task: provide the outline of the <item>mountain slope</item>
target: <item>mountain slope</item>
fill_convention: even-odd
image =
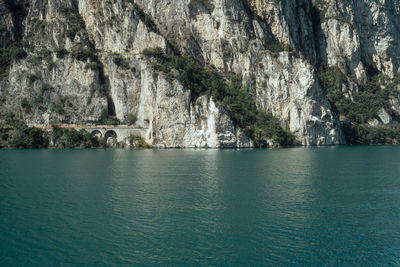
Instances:
[[[28,124],[45,125],[56,123],[76,124],[113,122],[130,123],[134,117],[136,126],[146,129],[145,142],[162,147],[243,147],[291,143],[290,134],[276,128],[274,120],[268,119],[270,114],[277,118],[282,127],[292,132],[302,145],[330,145],[361,141],[360,127],[371,133],[370,125],[380,130],[383,125],[393,136],[383,142],[395,142],[400,111],[397,77],[399,71],[399,3],[392,1],[359,0],[355,1],[320,1],[300,0],[295,1],[221,0],[156,0],[79,0],[42,0],[8,1],[0,0],[0,15],[2,42],[2,80],[0,84],[0,105],[3,114],[15,113]],[[159,51],[174,62],[161,61],[145,51]],[[242,81],[243,89],[235,87],[235,79]],[[217,94],[220,86],[226,88],[225,95]],[[215,83],[208,83],[204,77],[214,77]],[[259,111],[252,111],[252,105],[257,106]],[[176,65],[186,61],[188,65]],[[361,119],[353,114],[362,114]]]

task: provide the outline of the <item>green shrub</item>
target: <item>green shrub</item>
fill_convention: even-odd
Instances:
[[[52,124],[53,134],[53,138],[57,139],[56,140],[61,138],[64,134],[64,129],[59,127],[58,125],[54,124]]]
[[[5,119],[5,125],[10,126],[8,127],[14,128],[18,130],[22,130],[26,128],[27,128],[26,124],[22,121],[17,118],[16,118],[14,114],[7,114],[6,118]]]
[[[0,105],[4,104],[6,101],[6,94],[4,93],[0,93]]]
[[[67,55],[70,53],[64,48],[58,48],[55,50],[57,58],[62,59]]]
[[[45,59],[49,60],[47,59],[51,58],[52,54],[52,51],[49,49],[43,49],[41,50],[40,50],[36,53],[41,56],[43,56],[41,57]]]
[[[147,48],[142,51],[142,54],[148,57],[162,58],[164,56],[164,52],[162,48],[161,47],[158,47],[154,48]]]
[[[23,48],[19,47],[16,47],[12,46],[7,49],[9,50],[11,57],[11,61],[13,62],[17,62],[27,57],[27,53],[26,52]]]
[[[59,115],[63,115],[65,114],[64,103],[63,104],[62,100],[58,100],[58,101],[52,104],[53,108]]]
[[[30,59],[30,63],[33,65],[36,65],[42,63],[43,60],[47,61],[47,62],[49,65],[52,61],[52,51],[48,49],[44,49],[42,50],[36,51],[35,55]]]
[[[31,109],[32,105],[28,100],[29,99],[24,98],[21,103],[21,107],[27,110]]]
[[[117,125],[121,124],[120,120],[116,117],[114,115],[110,115],[107,110],[103,110],[101,115],[98,121],[98,124],[105,125]]]
[[[52,69],[56,68],[57,65],[56,64],[54,61],[50,61],[52,62],[49,62],[47,68],[48,66],[48,70],[54,70]]]
[[[113,58],[113,62],[119,67],[123,68],[124,69],[128,69],[130,68],[129,63],[126,59],[117,56]]]
[[[291,50],[290,47],[290,46],[283,44],[279,42],[270,43],[265,40],[263,40],[263,44],[265,49],[269,51],[273,57],[277,57],[278,56],[280,52],[287,51],[289,52]]]
[[[72,148],[80,147],[89,148],[93,148],[98,147],[101,145],[99,140],[88,132],[84,130],[76,131],[78,130],[72,129],[61,128],[56,125],[52,125],[53,130],[52,132],[52,136],[55,143],[57,147]]]
[[[72,56],[76,59],[81,61],[85,61],[89,59],[89,58],[93,58],[93,53],[90,49],[80,47],[82,48],[77,49],[77,50],[72,52]]]
[[[47,25],[47,22],[43,20],[38,19],[35,23],[33,29],[34,27],[34,32],[38,33],[42,33],[45,29]]]
[[[12,147],[19,148],[44,148],[48,147],[49,143],[49,139],[45,136],[44,132],[40,129],[32,127],[28,127],[24,129],[23,129],[17,137],[11,143]]]
[[[109,90],[107,86],[103,84],[102,85],[98,85],[94,86],[91,90],[91,97],[93,97],[94,92],[98,92],[101,96],[107,96],[109,92]]]
[[[400,141],[400,130],[398,129],[382,127],[372,127],[367,125],[363,125],[355,123],[346,123],[341,125],[343,130],[348,144],[362,145],[371,144],[398,144]]]
[[[85,23],[83,19],[79,13],[78,14],[77,9],[73,9],[69,7],[64,7],[60,10],[65,14],[66,20],[67,18],[69,28],[65,31],[65,35],[71,40],[74,40],[77,33],[85,28]]]
[[[41,63],[43,59],[41,56],[36,55],[32,57],[29,61],[32,65],[37,65]]]
[[[40,89],[39,93],[36,97],[34,101],[34,103],[38,105],[43,103],[44,99],[43,98],[46,92],[49,91],[53,90],[53,87],[50,85],[46,83],[42,85]]]
[[[134,135],[131,135],[129,138],[130,145],[133,147],[141,149],[148,149],[153,148],[153,146],[147,143],[142,137]]]
[[[6,141],[10,147],[21,148],[44,148],[49,146],[49,140],[45,132],[40,129],[32,127],[28,127],[25,123],[17,118],[12,114],[7,114],[4,123],[0,124],[0,134],[2,139]]]
[[[44,83],[41,88],[40,92],[42,95],[47,91],[53,90],[53,87],[50,85],[46,83]]]
[[[126,122],[127,124],[131,125],[135,124],[137,120],[137,116],[134,114],[130,113],[127,115]]]
[[[38,76],[34,74],[30,74],[28,78],[30,83],[34,83],[35,81],[39,79],[39,77]]]
[[[318,75],[320,83],[325,90],[327,94],[328,99],[334,108],[339,111],[340,114],[346,116],[353,122],[364,124],[370,119],[377,117],[378,112],[382,108],[389,110],[391,109],[390,104],[390,96],[395,92],[389,89],[390,83],[387,78],[380,75],[374,77],[369,81],[359,86],[359,91],[352,91],[353,100],[345,96],[345,92],[342,91],[343,86],[347,80],[346,76],[342,73],[340,69],[336,67],[331,68],[325,68],[319,71]]]
[[[10,137],[6,129],[2,128],[0,124],[0,136],[1,140],[6,141],[8,141],[9,137]]]
[[[6,48],[0,48],[0,80],[1,80],[7,76],[8,76],[9,69],[14,62],[17,62],[27,57],[27,54],[23,48],[13,45],[10,46]]]
[[[71,28],[67,29],[65,33],[67,37],[71,40],[74,40],[76,35],[81,29],[81,27],[77,26],[72,26]]]

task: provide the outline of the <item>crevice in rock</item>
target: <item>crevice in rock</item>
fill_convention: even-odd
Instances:
[[[315,60],[314,64],[317,69],[325,65],[326,65],[327,57],[327,53],[326,49],[327,45],[326,39],[321,26],[322,21],[321,12],[310,0],[310,16],[312,24],[313,36],[315,52],[316,57]]]
[[[24,27],[23,22],[28,13],[29,1],[22,1],[8,0],[4,0],[5,3],[12,15],[14,24],[15,26],[15,35],[14,35],[16,39],[15,41],[19,42],[22,40],[24,32]]]
[[[105,75],[104,70],[104,65],[99,59],[97,55],[94,55],[93,58],[94,60],[97,64],[98,68],[97,68],[99,75],[99,84],[100,86],[104,86],[106,88],[107,96],[106,94],[107,100],[107,111],[109,116],[114,116],[116,115],[115,106],[114,102],[110,94],[110,84],[108,76]]]
[[[248,16],[250,20],[255,20],[259,23],[263,30],[265,35],[266,40],[263,40],[264,43],[267,43],[274,44],[278,42],[272,32],[269,25],[265,22],[263,18],[258,15],[253,9],[251,5],[248,0],[240,0],[242,4],[244,9]],[[255,30],[252,23],[250,23],[252,33],[256,31]]]

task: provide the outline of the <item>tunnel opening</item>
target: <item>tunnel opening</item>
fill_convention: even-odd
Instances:
[[[107,131],[104,137],[105,144],[108,145],[113,145],[117,143],[117,135],[115,131],[114,130],[111,130]]]
[[[91,136],[100,139],[98,140],[102,140],[103,136],[103,134],[98,130],[94,130],[93,132],[92,130]]]

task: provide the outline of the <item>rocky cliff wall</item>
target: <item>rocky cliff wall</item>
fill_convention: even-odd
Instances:
[[[27,54],[12,60],[9,71],[0,83],[2,111],[17,112],[28,123],[93,123],[105,116],[115,118],[123,123],[133,116],[137,118],[137,125],[147,129],[146,141],[158,147],[247,147],[253,144],[232,121],[223,106],[206,96],[192,100],[190,90],[179,81],[155,69],[150,59],[141,54],[147,48],[161,48],[167,53],[177,52],[194,58],[222,75],[233,73],[241,76],[245,87],[260,109],[277,117],[283,127],[293,132],[303,145],[320,145],[343,144],[345,140],[339,121],[339,113],[332,107],[318,78],[317,72],[321,66],[338,67],[346,74],[353,88],[377,73],[393,78],[399,74],[399,4],[395,1],[358,0],[354,1],[324,1],[193,0],[189,1],[173,0],[106,0],[39,0],[21,1],[12,7],[10,1],[0,0],[1,46],[6,48],[13,44],[22,45]],[[397,98],[392,98],[393,110],[399,109]]]

